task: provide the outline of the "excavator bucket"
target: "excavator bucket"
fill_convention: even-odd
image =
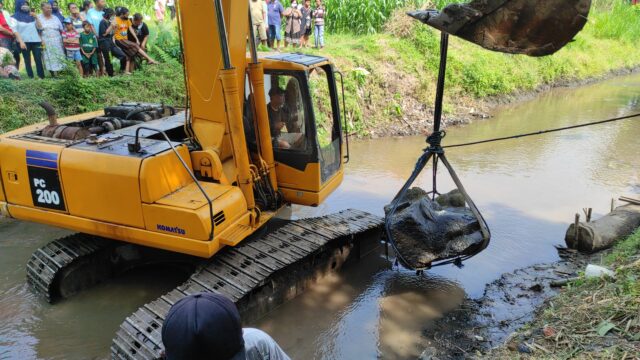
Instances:
[[[490,50],[514,54],[524,54],[532,56],[544,56],[553,54],[570,42],[586,23],[592,0],[474,0],[465,4],[450,4],[441,11],[433,10],[410,11],[409,15],[434,28],[477,44]]]

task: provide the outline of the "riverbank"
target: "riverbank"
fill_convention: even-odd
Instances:
[[[640,36],[640,17],[636,8],[620,3],[595,1],[587,24],[574,41],[551,57],[535,58],[490,52],[460,39],[451,38],[444,109],[444,126],[463,124],[488,117],[496,107],[531,97],[557,86],[572,86],[634,71],[640,66],[640,48],[635,45]],[[424,134],[430,130],[438,66],[439,34],[405,15],[406,9],[400,9],[390,18],[383,33],[371,35],[328,34],[326,49],[303,51],[329,57],[345,75],[345,89],[348,131],[356,136],[367,138]],[[169,29],[154,34],[156,53],[165,62],[159,67],[147,67],[131,76],[80,79],[71,71],[57,79],[12,81],[0,81],[0,133],[44,120],[46,116],[37,103],[44,100],[53,104],[62,116],[97,110],[105,106],[125,101],[161,102],[184,105],[185,97],[182,70],[173,53],[167,50],[180,47]]]
[[[640,24],[635,8],[616,3],[595,1],[588,22],[573,42],[552,56],[539,58],[490,52],[466,41],[456,38],[450,38],[444,107],[444,126],[457,125],[488,117],[497,106],[527,99],[555,87],[575,86],[635,71],[640,65],[640,49],[634,44],[638,36],[630,33]],[[439,33],[405,15],[406,9],[396,11],[388,22],[384,34],[364,36],[340,35],[329,36],[328,45],[324,50],[347,75],[345,84],[350,131],[364,137],[401,136],[423,134],[431,130],[439,58]]]
[[[603,265],[616,271],[615,278],[607,277],[591,279],[585,279],[584,274],[569,284],[561,294],[547,301],[537,311],[535,320],[511,335],[506,344],[490,353],[492,358],[513,359],[515,351],[528,353],[535,357],[574,358],[596,358],[635,359],[640,352],[640,284],[637,279],[640,275],[640,228],[635,233],[619,243],[611,250],[600,256]]]
[[[634,234],[621,241],[608,251],[591,255],[586,255],[564,249],[560,251],[561,260],[555,263],[535,265],[504,274],[497,280],[487,285],[482,298],[465,301],[460,307],[436,322],[424,331],[424,336],[436,339],[423,353],[423,358],[465,358],[469,357],[499,359],[530,358],[597,358],[633,359],[640,350],[640,303],[638,299],[640,286],[637,280],[640,275],[640,228]],[[591,279],[585,279],[584,269],[587,264],[597,264],[616,270],[615,278],[606,277]]]

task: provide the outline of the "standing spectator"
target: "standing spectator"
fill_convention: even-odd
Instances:
[[[52,12],[54,16],[58,18],[58,20],[62,23],[64,20],[64,16],[60,10],[58,1],[53,0],[52,2],[51,0],[49,1],[52,7]]]
[[[126,7],[121,7],[116,15],[115,24],[116,27],[114,37],[116,45],[124,52],[127,57],[127,65],[125,74],[130,74],[133,69],[133,61],[135,56],[141,56],[148,61],[149,64],[154,65],[158,63],[148,56],[144,50],[140,46],[140,41],[135,34],[135,31],[133,30],[131,21],[129,18],[129,11]],[[128,38],[129,34],[133,35],[135,41],[129,41]]]
[[[0,29],[0,40],[4,34],[11,37],[10,42],[8,49],[11,50],[14,58],[14,64],[17,68],[19,67],[21,50],[26,47],[19,34],[17,31],[17,20],[11,16],[11,15],[8,11],[4,10],[3,0],[0,0]],[[11,31],[9,36],[6,31]],[[0,42],[7,42],[1,40]],[[0,45],[1,48],[4,45]]]
[[[269,26],[268,23],[268,2],[271,0],[263,0],[262,3],[264,15],[263,26],[263,30],[265,34],[268,34]],[[267,43],[270,43],[269,42],[268,35],[267,36]],[[269,46],[268,44],[266,45]]]
[[[176,13],[175,0],[167,0],[167,8],[169,9],[170,13],[170,18],[172,22],[176,17]]]
[[[3,0],[0,0],[0,47],[7,48],[5,49],[13,50],[13,45],[16,38],[16,34],[12,28],[15,28],[15,19],[10,18],[5,15]],[[14,24],[10,27],[10,22]]]
[[[111,60],[111,55],[113,55],[120,60],[120,69],[122,72],[126,72],[126,56],[120,48],[115,45],[113,40],[114,32],[116,28],[114,16],[114,11],[111,9],[103,9],[103,18],[98,27],[98,42],[99,52],[104,60],[102,64],[106,68],[106,72],[110,77],[114,76],[113,66]]]
[[[101,35],[99,32],[99,28],[101,23],[103,19],[104,13],[106,6],[106,0],[94,0],[95,6],[90,8],[87,12],[86,20],[92,25],[92,29],[95,34],[99,40]],[[105,71],[105,66],[106,60],[103,56],[103,52],[101,50],[98,55],[99,66],[100,70],[100,75],[108,74],[108,71]],[[113,76],[113,70],[112,70],[109,76]]]
[[[280,43],[282,39],[281,31],[282,21],[282,15],[284,11],[283,7],[279,0],[269,0],[271,1],[268,5],[268,23],[269,27],[268,36],[271,48],[275,50],[280,50]]]
[[[39,31],[43,28],[35,13],[30,7],[26,0],[17,0],[15,12],[13,17],[16,21],[15,30],[19,35],[25,46],[21,51],[26,71],[30,79],[34,77],[31,61],[32,56],[35,62],[37,76],[44,79],[44,70],[42,56],[42,40]],[[18,67],[18,60],[16,64]]]
[[[301,22],[301,47],[308,47],[309,38],[312,32],[312,9],[310,5],[312,0],[304,0],[304,4],[301,10],[302,17]]]
[[[71,18],[65,18],[63,22],[64,26],[64,29],[61,34],[63,40],[63,44],[66,54],[67,59],[76,63],[79,72],[82,77],[83,73],[83,70],[81,61],[82,57],[80,50],[80,35],[74,26]]]
[[[136,37],[139,42],[140,47],[145,51],[147,50],[147,44],[150,34],[149,29],[147,25],[143,20],[143,15],[139,13],[135,13],[132,19],[132,28],[134,31],[128,35],[128,41],[136,41]]]
[[[106,7],[106,0],[94,0],[95,6],[91,7],[87,10],[86,20],[92,25],[94,31],[97,35],[98,29],[100,24],[103,19],[104,11]]]
[[[166,10],[166,0],[155,0],[154,4],[154,8],[156,20],[159,24],[160,23],[164,22]]]
[[[262,45],[266,45],[267,43],[266,27],[264,25],[265,13],[263,4],[263,0],[251,0],[250,6],[250,10],[252,22],[252,25],[254,29],[254,33],[256,40],[262,43]]]
[[[83,69],[83,73],[85,77],[95,73],[98,69],[98,42],[96,37],[92,30],[91,24],[84,20],[83,25],[83,31],[80,35],[80,50],[82,55],[82,59],[81,61]]]
[[[313,16],[315,21],[315,48],[321,49],[325,46],[324,39],[324,33],[325,23],[324,19],[326,15],[326,10],[323,4],[322,5],[322,0],[316,0],[316,8],[313,12]]]
[[[42,26],[42,35],[41,35],[44,47],[44,58],[45,68],[54,76],[65,67],[64,60],[64,51],[62,41],[61,32],[63,29],[62,24],[54,14],[50,3],[43,3],[41,6],[42,14],[38,15],[39,21]]]
[[[301,29],[301,22],[302,14],[300,11],[296,0],[293,0],[290,7],[286,8],[283,14],[286,20],[285,33],[285,48],[291,44],[294,48],[299,47],[300,43]]]
[[[87,14],[89,10],[89,9],[93,8],[93,2],[90,0],[84,0],[82,4],[82,8],[80,14],[83,21],[87,20]]]
[[[74,27],[79,34],[83,31],[83,21],[87,19],[83,17],[76,3],[69,3],[68,8],[70,16],[69,16],[71,20]]]

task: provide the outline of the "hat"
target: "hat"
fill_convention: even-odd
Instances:
[[[243,352],[244,348],[243,333],[239,313],[235,305],[232,301],[221,295],[210,293],[200,293],[183,298],[174,304],[167,315],[162,328],[162,340],[165,347],[165,355],[167,360],[184,359],[229,359]]]
[[[63,24],[72,24],[73,22],[71,18],[69,17],[67,17],[63,19]]]
[[[275,87],[271,87],[271,89],[269,91],[269,96],[280,95],[286,94],[285,93],[285,91],[279,87],[277,86]]]

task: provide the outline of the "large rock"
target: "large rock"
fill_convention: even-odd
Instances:
[[[412,188],[407,193],[392,216],[390,226],[390,230],[395,242],[397,250],[400,254],[399,259],[412,269],[427,268],[434,260],[448,259],[468,252],[483,241],[479,223],[469,208],[465,207],[464,197],[456,190],[448,194],[440,196],[436,201],[432,201],[425,191],[419,188]],[[388,206],[384,209],[387,214],[392,209]]]

